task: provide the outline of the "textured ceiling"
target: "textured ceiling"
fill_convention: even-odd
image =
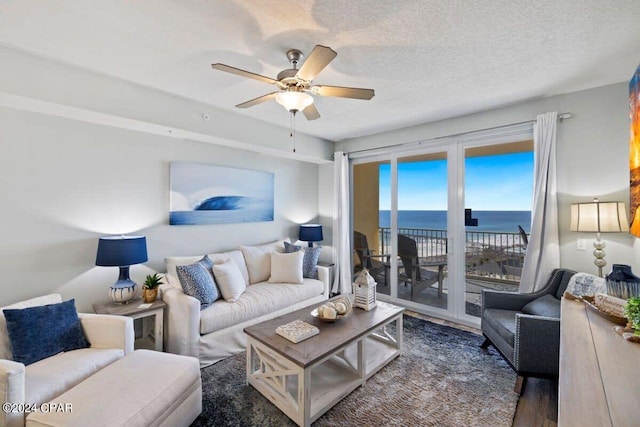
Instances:
[[[293,47],[308,53],[315,44],[331,46],[339,56],[316,78],[315,84],[375,88],[376,96],[370,101],[316,97],[316,105],[322,117],[312,123],[298,117],[297,130],[335,141],[471,113],[531,99],[629,80],[640,59],[640,0],[505,0],[483,1],[455,0],[350,1],[338,0],[136,0],[30,0],[8,1],[0,1],[0,44],[19,49],[196,100],[288,128],[289,114],[273,101],[242,111],[233,105],[273,91],[273,86],[210,69],[210,63],[220,62],[272,77],[289,65],[284,52]]]

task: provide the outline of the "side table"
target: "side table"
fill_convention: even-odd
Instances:
[[[135,340],[135,348],[140,348],[153,349],[157,351],[163,351],[163,316],[166,305],[163,301],[157,300],[150,304],[143,303],[142,299],[138,298],[127,304],[119,304],[112,302],[101,304],[93,304],[94,311],[98,314],[104,314],[126,316],[134,319],[141,319],[142,323],[142,337]],[[155,320],[152,328],[150,328],[146,318],[151,316],[155,316]]]

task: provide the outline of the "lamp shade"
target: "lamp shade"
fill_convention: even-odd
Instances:
[[[600,202],[595,198],[593,202],[585,203],[577,203],[571,205],[571,218],[570,229],[571,231],[604,233],[609,232],[625,232],[629,231],[629,227],[626,212],[625,204],[622,202]]]
[[[107,236],[99,239],[96,261],[96,266],[128,266],[145,262],[149,259],[148,258],[146,243],[146,238],[143,236]]]
[[[322,241],[323,237],[322,226],[319,224],[301,224],[299,231],[299,241],[313,242]]]
[[[308,106],[313,103],[313,97],[307,93],[294,91],[289,91],[285,92],[278,92],[276,95],[276,101],[281,105],[288,111],[302,111]]]

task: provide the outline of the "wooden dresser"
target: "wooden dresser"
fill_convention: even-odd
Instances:
[[[640,344],[628,342],[613,331],[614,324],[586,307],[583,302],[562,299],[559,380],[558,423],[560,427],[581,426],[640,426]]]

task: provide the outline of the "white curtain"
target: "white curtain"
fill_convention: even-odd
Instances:
[[[333,227],[333,240],[335,271],[334,284],[333,282],[332,293],[352,293],[351,274],[351,261],[352,257],[351,253],[350,208],[350,188],[349,159],[347,154],[343,152],[336,152],[334,155],[334,204]]]
[[[533,196],[531,234],[526,252],[519,290],[521,292],[533,292],[543,287],[553,269],[559,267],[560,262],[556,173],[556,134],[557,112],[538,115],[534,128],[534,191]]]

